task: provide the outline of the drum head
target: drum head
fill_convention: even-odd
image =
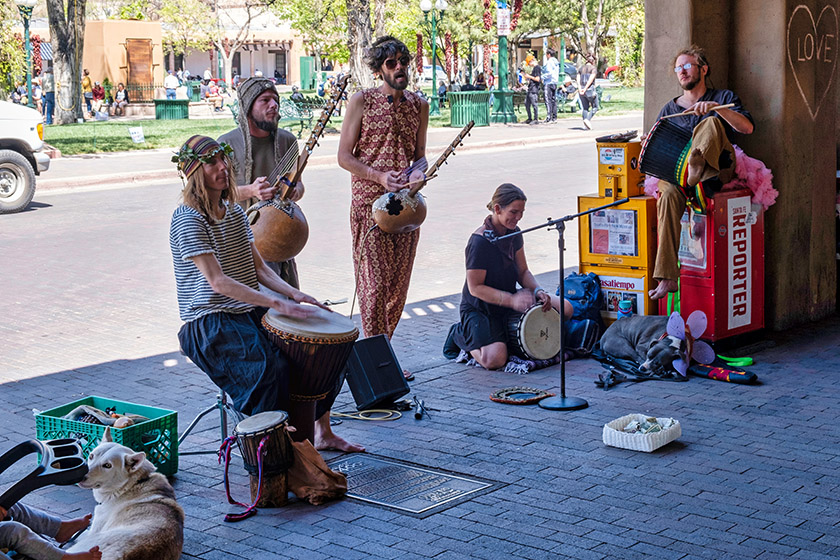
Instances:
[[[533,358],[542,360],[552,358],[560,352],[560,314],[552,308],[547,312],[543,312],[540,306],[534,306],[525,313],[520,322],[519,332],[520,343],[527,354]]]
[[[336,312],[329,311],[313,306],[306,307],[315,311],[314,315],[307,318],[297,318],[280,315],[276,310],[270,309],[264,317],[264,321],[273,328],[282,332],[302,337],[317,338],[342,338],[354,333],[358,333],[358,329],[350,319]]]
[[[288,415],[285,411],[268,411],[256,414],[244,419],[237,424],[233,432],[239,435],[244,435],[256,433],[264,431],[268,429],[276,427],[284,423],[288,420]]]

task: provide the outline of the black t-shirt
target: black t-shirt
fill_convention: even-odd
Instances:
[[[530,80],[528,82],[528,93],[539,93],[540,80],[542,72],[541,66],[538,64],[532,68],[531,76],[538,78],[538,81]]]
[[[472,233],[465,250],[466,270],[486,270],[486,275],[484,284],[490,287],[511,293],[515,293],[518,277],[518,273],[515,261],[509,258],[495,245],[482,235],[478,233]],[[499,316],[504,316],[511,312],[509,308],[489,304],[477,298],[471,294],[466,281],[462,291],[462,297],[460,307],[462,311],[477,310],[488,315]],[[523,247],[523,240],[521,235],[511,239],[514,249],[514,254]]]
[[[701,97],[699,101],[714,101],[721,105],[732,103],[736,104],[730,109],[745,116],[754,124],[753,118],[747,110],[743,108],[741,100],[734,92],[727,90],[707,89],[706,93]],[[703,119],[711,117],[717,117],[723,125],[730,143],[733,142],[734,130],[727,122],[715,112],[711,112],[703,116],[689,115],[669,119],[672,123],[692,131]],[[658,116],[658,119],[665,116],[684,112],[686,109],[677,104],[677,98],[674,98],[663,107]]]

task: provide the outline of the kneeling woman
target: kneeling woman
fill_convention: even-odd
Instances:
[[[170,232],[170,245],[174,263],[180,316],[184,323],[178,335],[183,352],[221,388],[231,396],[236,409],[248,415],[269,410],[288,410],[288,363],[280,351],[268,338],[260,323],[262,316],[269,307],[284,315],[303,318],[313,315],[313,309],[298,305],[303,302],[321,306],[314,298],[290,286],[266,265],[256,248],[244,211],[237,205],[234,175],[231,171],[230,147],[205,136],[192,136],[173,159],[185,178],[182,203],[173,214]],[[288,299],[259,291],[259,282]]]
[[[492,213],[470,237],[466,250],[466,281],[463,289],[460,310],[461,321],[453,333],[453,341],[462,349],[468,351],[485,369],[497,369],[505,366],[508,358],[508,322],[511,315],[523,313],[536,303],[540,304],[546,312],[552,307],[560,312],[560,298],[552,296],[540,287],[527,265],[522,235],[492,243],[495,238],[520,230],[517,225],[523,216],[527,199],[522,190],[513,184],[505,183],[498,187],[487,207]],[[565,318],[572,317],[572,306],[565,300]],[[523,289],[516,291],[517,281]]]

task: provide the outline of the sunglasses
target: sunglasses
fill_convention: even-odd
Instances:
[[[695,64],[691,63],[686,63],[683,65],[679,65],[674,68],[674,72],[677,73],[684,69],[687,71],[691,69],[691,68],[695,66]]]
[[[398,59],[388,59],[384,61],[384,65],[387,69],[392,70],[396,68],[398,63],[403,67],[406,68],[409,66],[411,59],[409,55],[404,55]]]

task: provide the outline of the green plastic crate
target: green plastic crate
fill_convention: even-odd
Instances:
[[[101,442],[106,426],[67,419],[62,417],[80,405],[92,406],[101,410],[115,406],[117,413],[135,413],[146,417],[150,420],[124,428],[111,430],[113,441],[137,451],[143,451],[161,473],[168,476],[176,473],[178,468],[178,437],[177,412],[121,401],[91,396],[36,414],[37,439],[44,440],[67,438],[79,438],[85,458]]]

